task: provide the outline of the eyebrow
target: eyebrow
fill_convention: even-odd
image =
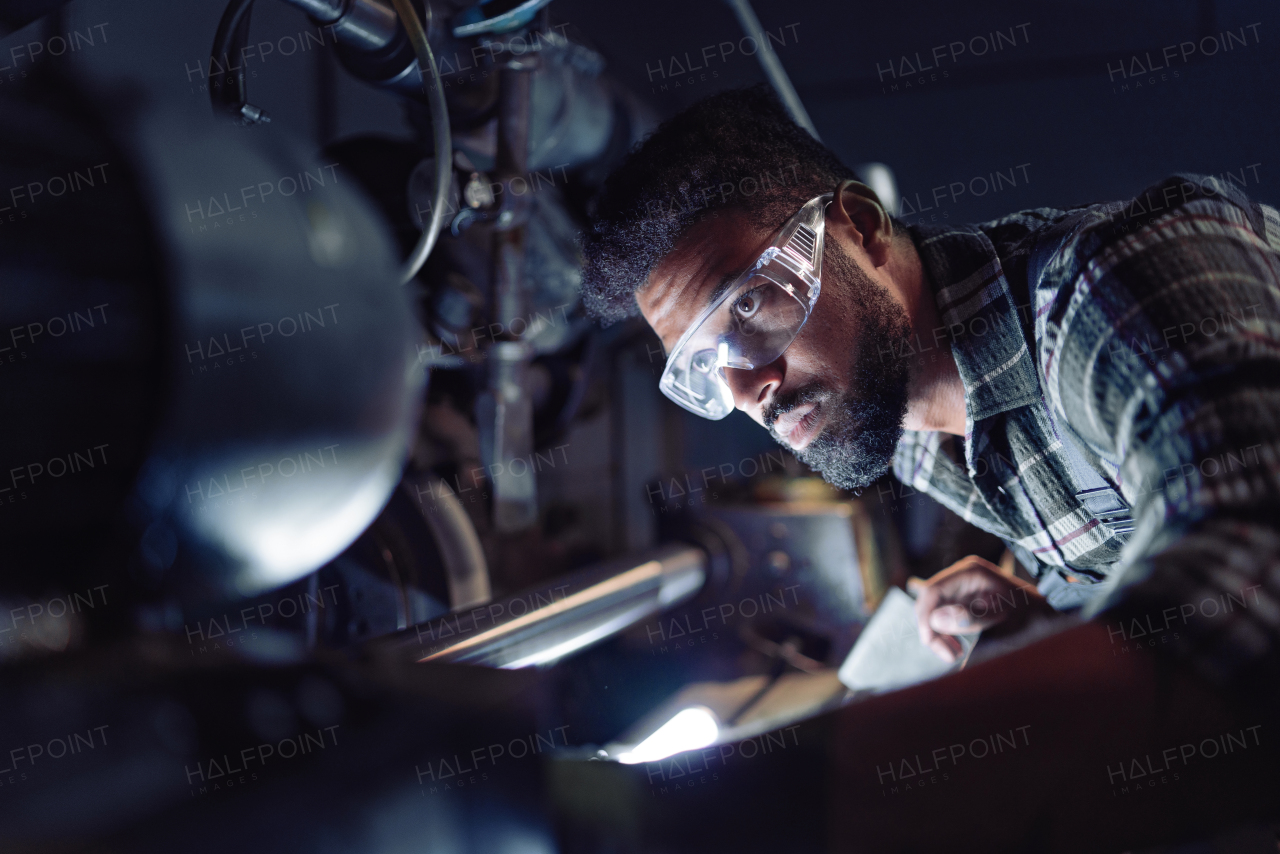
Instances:
[[[742,274],[741,272],[727,274],[722,277],[709,297],[705,302],[701,302],[696,310],[700,313],[708,306],[712,304],[722,295],[727,291],[734,281],[738,279]],[[663,344],[664,355],[670,356],[670,352],[664,341]]]
[[[720,280],[711,294],[702,307],[704,308],[713,303],[728,290],[731,285],[744,273],[742,271],[727,274]]]

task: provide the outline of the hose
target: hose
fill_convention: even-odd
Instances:
[[[407,284],[419,272],[433,248],[444,223],[447,194],[452,182],[452,142],[443,88],[426,33],[410,0],[391,0],[417,55],[420,76],[431,73],[431,84],[426,88],[432,124],[435,151],[436,183],[430,218],[418,242],[406,262],[400,284]]]
[[[246,77],[243,73],[236,73],[234,87],[226,85],[232,74],[232,56],[237,55],[243,57],[241,51],[247,43],[250,14],[254,0],[230,0],[220,20],[211,53],[211,65],[209,77],[209,87],[211,103],[217,109],[222,109],[238,120],[243,120],[242,111],[247,102]],[[213,67],[221,61],[226,64],[221,85],[214,85]]]

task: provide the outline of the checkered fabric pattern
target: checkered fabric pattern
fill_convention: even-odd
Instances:
[[[1215,681],[1239,685],[1280,675],[1280,219],[1273,208],[1249,201],[1238,188],[1211,177],[1176,174],[1129,200],[1061,210],[1038,208],[974,226],[908,226],[936,296],[943,327],[902,342],[882,359],[952,349],[966,393],[965,442],[947,434],[907,431],[897,449],[893,468],[898,478],[1007,542],[1036,576],[1057,572],[1073,584],[1100,585],[1086,612],[1107,623],[1118,652],[1140,654],[1152,647],[1177,654]],[[1096,515],[1078,495],[1087,488],[1063,441],[1122,498],[1133,518],[1129,532]]]

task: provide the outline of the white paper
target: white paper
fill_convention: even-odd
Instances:
[[[839,680],[852,690],[885,691],[912,685],[942,676],[962,666],[977,640],[978,634],[956,636],[962,646],[961,656],[953,663],[947,663],[920,641],[912,596],[897,588],[891,587],[838,672]]]

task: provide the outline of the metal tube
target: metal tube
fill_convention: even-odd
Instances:
[[[339,41],[359,50],[376,51],[386,47],[395,36],[397,24],[397,12],[381,0],[282,0],[286,3],[306,13],[312,20],[321,25],[332,26],[332,32]]]
[[[641,556],[610,561],[555,580],[534,590],[501,599],[484,606],[438,618],[375,642],[379,646],[405,651],[419,661],[462,663],[508,669],[548,664],[599,641],[697,594],[707,578],[707,555],[698,547],[673,543]]]
[[[531,115],[533,61],[509,58],[499,72],[498,121],[494,176],[506,186],[493,236],[493,295],[491,317],[502,326],[504,337],[518,340],[495,341],[487,350],[488,386],[483,409],[492,414],[492,439],[490,459],[484,460],[492,469],[494,526],[502,534],[531,528],[538,520],[536,479],[529,474],[517,476],[512,467],[513,461],[531,459],[533,451],[533,405],[526,376],[531,355],[514,332],[516,321],[525,322],[529,301],[529,284],[525,278],[527,200],[511,191],[514,179],[527,175]]]
[[[820,141],[819,135],[779,59],[770,45],[757,16],[748,0],[726,0],[738,19],[745,33],[757,42],[757,56],[766,76],[794,121],[810,133],[815,139]]]
[[[451,609],[461,610],[488,602],[492,597],[487,565],[482,545],[469,516],[459,499],[445,483],[435,476],[417,477],[410,475],[405,478],[402,487],[407,495],[414,499],[431,532],[444,564]],[[425,491],[434,498],[430,509],[421,502],[421,495]]]
[[[425,31],[409,0],[392,0],[395,8],[414,48],[419,72],[426,89],[432,122],[436,179],[431,215],[414,249],[405,263],[400,284],[408,284],[420,271],[433,248],[444,225],[444,214],[447,195],[452,182],[452,164],[453,158],[451,132],[442,81]]]
[[[332,23],[342,16],[343,12],[344,0],[283,0],[288,4],[304,12],[316,21],[323,24]]]
[[[378,51],[390,44],[396,34],[397,11],[379,0],[353,0],[338,20],[333,23],[334,30],[339,39],[357,48],[368,51]],[[411,25],[407,20],[404,26],[413,41]]]

